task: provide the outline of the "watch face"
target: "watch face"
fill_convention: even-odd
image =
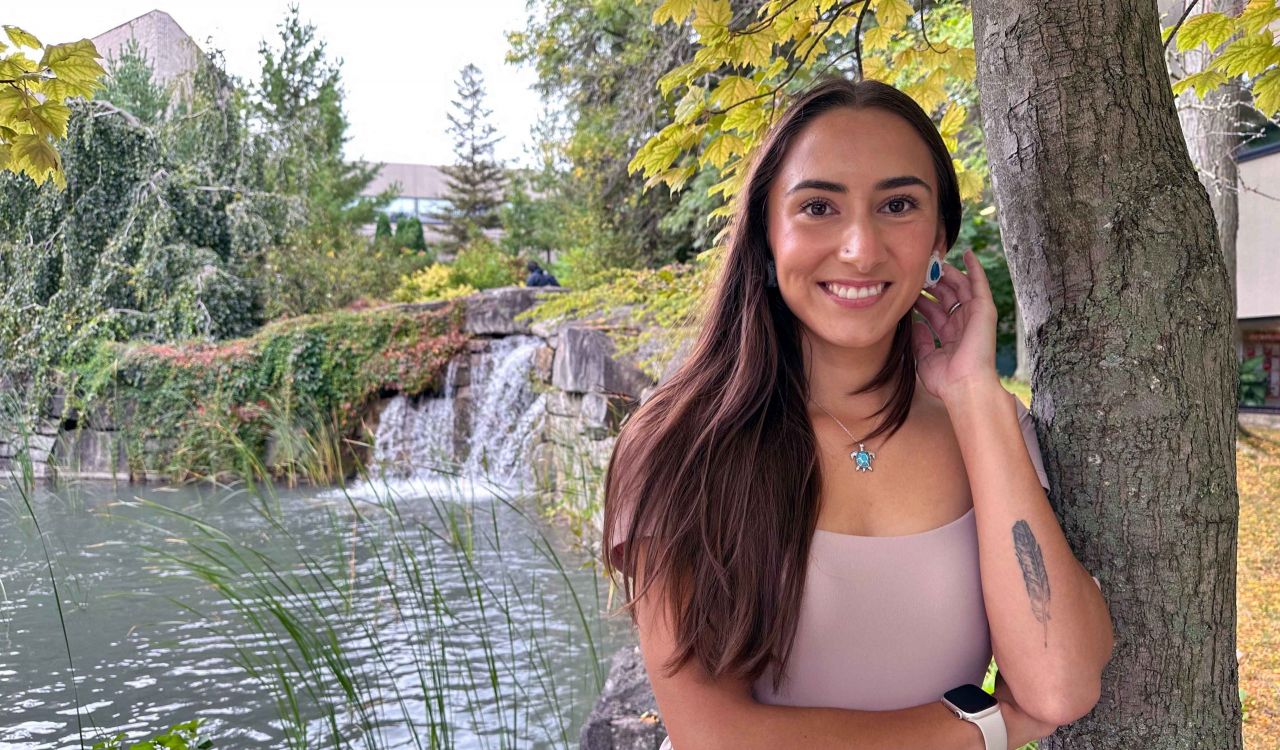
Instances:
[[[945,698],[963,712],[969,714],[977,713],[997,705],[997,700],[976,685],[968,684],[953,689],[944,694]]]

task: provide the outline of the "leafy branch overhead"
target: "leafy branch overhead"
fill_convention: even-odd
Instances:
[[[1186,18],[1166,28],[1163,33],[1166,43],[1172,38],[1179,53],[1205,46],[1212,59],[1203,70],[1186,76],[1172,84],[1175,95],[1191,89],[1202,99],[1211,91],[1238,77],[1252,93],[1254,107],[1268,118],[1274,118],[1280,110],[1280,49],[1272,27],[1280,20],[1280,3],[1275,0],[1251,0],[1238,16],[1219,12],[1206,12]]]
[[[102,57],[88,38],[69,43],[44,46],[34,35],[7,24],[4,28],[9,44],[0,41],[0,169],[27,175],[39,185],[52,178],[59,187],[65,187],[65,177],[56,143],[65,138],[71,111],[65,102],[72,97],[90,98],[102,84],[103,67],[98,61]],[[41,53],[38,62],[27,55],[28,50]]]
[[[823,74],[832,73],[884,81],[905,90],[934,118],[953,153],[964,200],[980,200],[985,170],[979,143],[961,144],[962,130],[968,120],[968,105],[975,100],[974,82],[976,71],[969,11],[964,3],[941,0],[918,12],[907,0],[771,0],[751,15],[735,15],[728,0],[666,0],[652,13],[655,24],[688,22],[700,45],[692,60],[671,70],[658,83],[660,94],[675,101],[673,120],[641,147],[629,164],[629,171],[643,171],[649,188],[661,183],[678,192],[700,170],[714,166],[721,178],[710,190],[726,200],[713,215],[728,216],[730,200],[741,187],[746,156],[763,136],[788,94]]]

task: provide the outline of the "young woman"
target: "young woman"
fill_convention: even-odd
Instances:
[[[711,748],[1016,748],[1088,713],[1100,695],[1100,675],[1113,647],[1110,617],[1098,587],[1072,554],[1051,507],[1033,423],[1022,405],[1001,386],[994,365],[996,309],[983,271],[971,252],[963,256],[966,272],[941,261],[957,238],[962,212],[950,156],[929,117],[907,96],[885,84],[829,79],[798,97],[758,147],[731,232],[728,253],[696,344],[686,362],[623,425],[606,478],[604,549],[607,569],[624,573],[624,591],[671,746],[679,750]],[[978,688],[993,652],[1000,668],[994,701]]]

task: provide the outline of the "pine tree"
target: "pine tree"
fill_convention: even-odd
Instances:
[[[154,125],[162,119],[170,102],[170,96],[166,88],[154,78],[153,66],[136,39],[131,38],[120,48],[118,57],[109,58],[108,73],[103,89],[96,98],[107,101],[132,114],[145,125]]]
[[[484,107],[485,92],[482,72],[475,65],[469,64],[462,69],[457,86],[458,98],[452,101],[454,111],[448,115],[450,126],[448,132],[453,136],[458,163],[441,168],[447,179],[446,208],[434,215],[444,223],[440,231],[446,238],[441,244],[449,252],[455,252],[463,245],[481,235],[483,230],[500,226],[499,210],[506,181],[505,171],[494,155],[494,146],[501,138],[489,120],[492,111]]]
[[[371,199],[359,195],[377,173],[378,165],[344,160],[343,151],[349,123],[343,108],[344,93],[341,81],[341,60],[329,60],[325,42],[317,37],[315,26],[301,19],[298,6],[292,5],[278,27],[280,46],[275,50],[263,40],[259,49],[262,65],[261,78],[254,90],[253,111],[266,145],[263,173],[269,188],[281,194],[305,196],[314,222],[334,227],[350,228],[374,220],[374,207],[389,195]]]

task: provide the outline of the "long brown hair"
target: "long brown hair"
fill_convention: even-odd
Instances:
[[[852,82],[832,76],[801,93],[771,129],[754,154],[732,223],[728,249],[695,343],[685,363],[623,424],[606,473],[603,546],[606,572],[635,572],[638,540],[649,536],[642,581],[623,577],[626,610],[636,619],[635,603],[654,581],[661,581],[674,608],[675,653],[666,666],[672,675],[693,658],[712,676],[726,675],[754,681],[775,661],[774,688],[784,677],[804,585],[810,541],[816,526],[820,481],[815,438],[807,413],[808,392],[797,321],[777,289],[765,286],[769,259],[766,197],[795,136],[817,116],[836,107],[879,108],[898,115],[919,133],[932,153],[937,174],[939,207],[949,248],[958,235],[961,212],[957,182],[949,153],[929,116],[907,95],[876,81]],[[891,398],[879,412],[888,412],[868,438],[897,431],[907,419],[914,393],[915,369],[908,312],[897,324],[889,356],[875,378],[853,393],[865,393],[892,382]],[[622,542],[624,555],[615,561],[609,551]]]

